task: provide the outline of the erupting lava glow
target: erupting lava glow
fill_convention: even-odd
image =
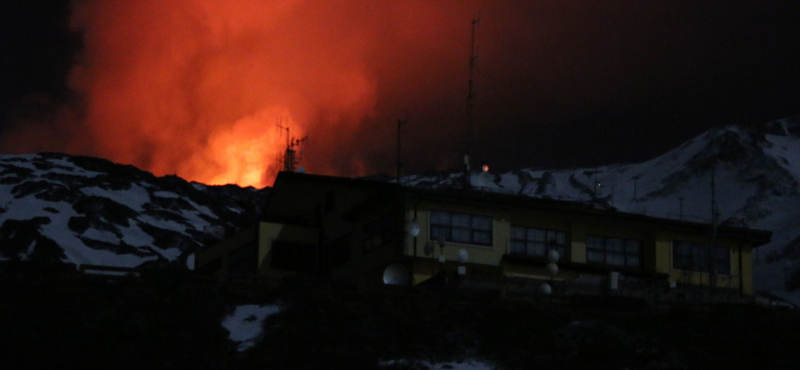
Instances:
[[[126,1],[77,0],[73,3],[72,26],[82,33],[84,44],[68,81],[81,98],[79,105],[64,108],[64,113],[48,125],[30,124],[19,127],[3,140],[2,146],[9,151],[53,150],[104,157],[117,162],[130,163],[159,175],[174,173],[189,180],[213,184],[233,183],[261,187],[270,185],[279,168],[286,138],[276,123],[283,122],[290,127],[292,137],[310,136],[308,144],[314,148],[314,158],[303,161],[317,173],[360,174],[368,170],[358,149],[352,149],[358,129],[376,116],[379,81],[390,82],[399,74],[383,44],[414,43],[426,34],[407,34],[395,27],[421,9],[410,9],[407,2],[367,3],[362,1],[240,0],[229,2],[206,0],[148,0]],[[48,140],[18,140],[45,135]],[[390,110],[400,110],[385,101]]]

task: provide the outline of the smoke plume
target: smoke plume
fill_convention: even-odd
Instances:
[[[117,162],[134,164],[159,175],[174,173],[188,179],[211,184],[269,185],[282,164],[279,160],[289,138],[310,137],[300,145],[301,163],[316,173],[355,175],[391,168],[392,125],[400,111],[414,103],[407,96],[459,95],[458,78],[466,73],[441,73],[449,65],[463,66],[468,26],[475,4],[456,2],[396,1],[366,2],[362,1],[242,0],[227,2],[211,0],[156,0],[114,1],[89,0],[73,2],[72,26],[83,35],[83,46],[68,81],[81,100],[62,110],[50,123],[30,122],[20,126],[3,145],[21,151],[33,147],[101,156]],[[432,83],[450,85],[442,91],[427,91]],[[379,160],[364,161],[371,153],[386,157]]]
[[[763,8],[760,4],[744,8],[690,1],[631,1],[395,0],[368,1],[360,0],[72,0],[71,24],[83,41],[67,81],[75,96],[68,104],[36,103],[48,108],[3,133],[0,148],[7,152],[56,151],[97,156],[134,165],[159,175],[172,174],[208,184],[271,185],[288,139],[308,137],[299,147],[301,164],[313,173],[353,176],[382,172],[394,173],[398,119],[406,114],[409,123],[402,127],[402,160],[405,172],[458,167],[464,146],[472,19],[481,14],[477,32],[478,68],[474,69],[477,134],[474,156],[517,166],[574,164],[577,146],[597,161],[620,152],[630,157],[633,149],[626,145],[608,145],[612,140],[625,142],[667,134],[696,113],[732,99],[731,93],[781,80],[783,74],[741,74],[738,67],[754,65],[766,72],[784,44],[753,41],[746,47],[729,47],[729,39],[745,42],[752,27],[738,21]],[[674,144],[661,139],[664,150]],[[732,80],[726,71],[735,71],[737,78]]]

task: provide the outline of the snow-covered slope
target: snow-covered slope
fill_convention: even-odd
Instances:
[[[800,303],[800,292],[786,292],[800,288],[800,158],[800,118],[790,118],[767,123],[759,127],[730,126],[711,130],[658,157],[644,163],[586,168],[554,170],[525,169],[502,174],[474,174],[471,179],[472,184],[490,191],[527,195],[534,197],[583,201],[603,207],[613,207],[623,211],[659,217],[710,223],[712,216],[712,178],[720,223],[770,230],[774,233],[771,243],[758,249],[756,256],[756,287]],[[403,180],[412,185],[430,187],[445,187],[457,184],[460,174],[443,174],[439,176],[411,176]]]
[[[121,165],[97,158],[45,153],[33,155],[0,156],[0,261],[16,259],[127,267],[135,267],[145,264],[184,264],[188,255],[207,243],[223,236],[226,228],[239,228],[255,221],[267,191],[233,186],[210,186],[187,182],[175,176],[158,177],[131,166]]]

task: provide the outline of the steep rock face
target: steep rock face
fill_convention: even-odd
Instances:
[[[712,181],[720,223],[774,231],[773,241],[756,252],[756,288],[788,294],[786,288],[800,289],[800,116],[775,121],[754,127],[729,126],[710,130],[658,157],[643,163],[572,169],[523,169],[499,175],[501,179],[491,184],[475,181],[479,176],[473,175],[473,184],[487,191],[526,195],[533,197],[580,201],[600,207],[613,207],[622,211],[658,217],[703,222],[710,222],[712,218]],[[411,176],[403,181],[413,185],[421,181],[432,188],[453,186],[454,181],[441,181],[449,177]],[[796,292],[792,299],[800,304],[800,292]]]
[[[213,186],[187,182],[176,176],[158,177],[129,165],[120,165],[102,159],[43,152],[36,155],[0,156],[0,260],[32,260],[133,267],[145,264],[183,263],[189,254],[220,237],[206,231],[212,229],[239,229],[256,221],[268,191],[231,185]]]

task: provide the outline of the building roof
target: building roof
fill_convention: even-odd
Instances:
[[[584,217],[595,217],[606,220],[616,220],[648,226],[657,226],[662,229],[705,235],[711,235],[712,225],[708,223],[662,218],[620,211],[615,208],[584,201],[570,201],[532,197],[523,195],[498,193],[465,188],[425,188],[402,186],[384,179],[364,178],[351,178],[288,172],[280,172],[269,197],[282,196],[283,191],[295,189],[298,182],[327,186],[343,186],[357,188],[381,189],[394,194],[399,193],[408,198],[422,199],[472,205],[491,208],[544,210],[567,214],[578,214]],[[772,235],[771,231],[726,225],[717,225],[717,236],[723,238],[733,238],[747,240],[755,247],[769,243]]]

